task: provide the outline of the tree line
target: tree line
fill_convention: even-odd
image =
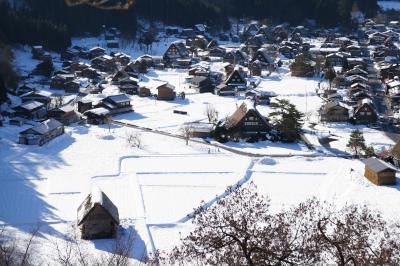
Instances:
[[[137,10],[138,14],[149,18],[177,24],[181,24],[189,26],[198,23],[206,22],[211,25],[225,26],[229,17],[263,19],[267,19],[275,23],[288,22],[295,25],[304,22],[305,19],[314,19],[318,23],[324,26],[334,26],[341,25],[348,26],[350,23],[350,13],[356,3],[360,11],[370,17],[375,15],[378,9],[377,0],[282,0],[278,1],[274,0],[248,0],[244,1],[240,0],[137,0],[136,4],[133,8]]]

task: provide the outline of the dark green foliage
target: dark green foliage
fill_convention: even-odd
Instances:
[[[335,70],[331,67],[326,70],[324,74],[326,79],[329,81],[329,87],[331,90],[332,83],[335,78],[336,78],[336,74]]]
[[[309,56],[305,54],[299,54],[290,66],[290,69],[292,73],[292,76],[304,77],[308,77],[313,76],[315,71],[314,67],[313,67]]]
[[[7,99],[7,93],[6,88],[2,77],[0,74],[0,104],[6,101]]]
[[[274,110],[270,115],[274,127],[277,131],[278,139],[284,142],[294,142],[300,139],[300,135],[302,131],[301,127],[303,122],[303,114],[296,109],[295,105],[291,104],[288,100],[282,99],[277,99],[276,102],[271,103],[271,106]]]
[[[7,88],[10,89],[16,89],[18,82],[19,77],[18,76],[13,67],[11,61],[12,63],[13,55],[11,49],[0,41],[0,103],[1,103],[7,100]]]
[[[138,13],[152,19],[158,19],[166,22],[190,26],[196,23],[201,23],[206,22],[211,25],[220,25],[227,22],[227,17],[267,19],[277,23],[285,21],[295,24],[302,23],[306,18],[315,19],[321,24],[325,26],[336,26],[340,24],[344,26],[350,26],[350,14],[353,4],[357,0],[282,0],[278,1],[274,0],[248,0],[244,1],[240,0],[137,0],[136,6],[134,6]],[[370,16],[375,15],[377,10],[377,0],[363,0],[358,2],[360,10]]]
[[[358,157],[360,154],[361,150],[365,150],[366,148],[365,140],[363,134],[360,130],[356,129],[357,130],[352,131],[350,137],[347,147],[354,153],[355,157]]]
[[[27,4],[34,14],[52,21],[58,24],[65,24],[70,35],[79,35],[86,32],[93,33],[100,33],[103,25],[110,27],[116,27],[124,32],[135,33],[137,24],[134,8],[127,11],[109,10],[101,10],[85,5],[80,5],[71,7],[66,4],[64,0],[25,0]]]
[[[56,50],[62,50],[70,45],[70,36],[65,25],[61,23],[59,24],[47,19],[38,16],[26,10],[20,10],[16,11],[10,8],[6,2],[0,2],[0,41],[7,42],[15,42],[24,44],[35,45],[41,44],[42,45],[49,49]]]

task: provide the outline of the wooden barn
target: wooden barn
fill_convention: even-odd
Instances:
[[[156,88],[158,92],[157,95],[157,99],[160,100],[171,101],[175,99],[176,95],[175,88],[172,84],[166,83],[162,85],[161,85]]]
[[[93,187],[91,192],[85,199],[79,207],[77,211],[77,223],[79,227],[82,239],[95,239],[114,238],[117,233],[117,228],[119,224],[119,215],[117,207],[113,204],[111,200],[97,187]]]
[[[365,172],[364,176],[370,181],[376,185],[395,185],[396,183],[396,169],[387,163],[383,161],[373,157],[369,158],[364,161],[365,165]]]
[[[40,145],[40,146],[61,135],[64,133],[64,128],[63,124],[58,121],[54,119],[49,119],[33,127],[20,132],[19,135],[19,143],[27,145]]]

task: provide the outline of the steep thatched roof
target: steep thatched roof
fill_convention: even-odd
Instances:
[[[91,192],[85,199],[79,207],[77,211],[78,225],[85,221],[86,218],[90,213],[96,206],[101,206],[110,216],[118,225],[119,223],[119,216],[118,209],[106,195],[99,188],[94,186]]]

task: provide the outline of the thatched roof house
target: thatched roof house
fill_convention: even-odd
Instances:
[[[119,224],[119,215],[117,207],[113,204],[111,200],[97,187],[93,187],[91,192],[85,199],[79,207],[77,211],[77,223],[80,229],[81,233],[81,237],[84,239],[88,239],[111,238],[115,236],[116,232],[117,225]]]

